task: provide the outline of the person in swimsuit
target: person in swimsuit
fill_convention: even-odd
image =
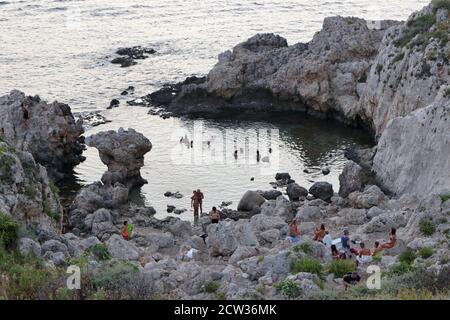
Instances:
[[[196,191],[194,189],[191,199],[191,208],[195,209],[194,210],[194,218],[198,218],[199,214],[199,206],[200,208],[199,196],[198,196]]]
[[[381,245],[382,249],[390,249],[394,247],[396,243],[396,229],[394,228],[392,228],[390,233],[389,236],[389,241]]]
[[[199,188],[198,190],[197,188],[196,195],[197,193],[200,209],[200,214],[204,213],[203,212],[202,203],[203,203],[204,195]]]
[[[319,241],[321,242],[324,237],[325,237],[326,233],[325,227],[323,223],[320,227],[315,229],[314,234],[313,240],[315,241]]]
[[[219,223],[220,217],[220,211],[218,211],[216,207],[213,207],[211,211],[209,212],[209,216],[211,220],[211,223],[215,224]]]
[[[374,245],[374,249],[372,251],[372,256],[376,256],[379,253],[383,251],[383,249],[380,245],[378,241],[375,241]]]

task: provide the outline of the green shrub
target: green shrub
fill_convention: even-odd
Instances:
[[[52,182],[50,182],[49,185],[50,190],[51,190],[54,195],[58,195],[60,191],[58,187]]]
[[[54,220],[54,221],[59,222],[61,218],[60,214],[53,212],[49,202],[48,199],[44,199],[42,203],[43,208],[43,212],[48,216]]]
[[[408,248],[409,249],[404,250],[399,256],[399,258],[398,258],[401,263],[404,263],[410,265],[413,263],[416,258],[416,255],[414,251]]]
[[[405,56],[405,53],[403,52],[399,54],[393,59],[392,64],[394,64],[403,60]]]
[[[91,252],[100,260],[108,260],[112,258],[112,257],[106,245],[102,243],[100,243],[95,245],[91,248]]]
[[[2,213],[0,213],[0,247],[4,246],[9,247],[14,244],[17,239],[19,226],[17,222],[12,218]]]
[[[292,248],[292,251],[296,253],[303,252],[306,254],[311,254],[313,251],[311,243],[305,242],[304,243],[297,245]]]
[[[103,289],[101,288],[110,289],[115,288],[118,284],[122,283],[124,279],[128,280],[128,276],[138,271],[137,267],[127,262],[117,262],[110,267],[102,271],[102,272],[92,279],[93,284],[95,289]]]
[[[320,263],[320,262],[315,259],[307,257],[300,257],[302,258],[294,259],[291,261],[290,270],[292,274],[296,274],[302,272],[312,273],[315,274],[320,275],[322,272],[322,267]]]
[[[301,290],[299,286],[295,283],[289,280],[285,280],[280,282],[276,285],[276,289],[285,297],[289,299],[292,299],[297,297],[301,295]]]
[[[264,256],[258,256],[257,259],[257,263],[260,263],[264,261]]]
[[[383,65],[382,64],[378,64],[376,67],[376,72],[379,76],[380,75],[383,69]]]
[[[412,268],[410,264],[403,262],[399,262],[401,263],[394,264],[394,265],[390,267],[389,271],[387,272],[387,276],[390,277],[397,275],[397,276],[400,275],[406,274],[412,271]]]
[[[24,188],[24,192],[25,196],[26,196],[31,199],[35,199],[37,196],[37,192],[35,188],[31,185],[27,184]]]
[[[447,194],[442,194],[441,193],[440,198],[443,203],[449,200],[450,200],[450,193],[445,193]],[[448,91],[448,94],[445,95],[448,96],[446,95],[450,96],[450,88],[448,88],[446,92]]]
[[[446,9],[450,11],[450,1],[448,0],[432,0],[431,2],[433,10],[433,13],[436,14],[437,10],[441,9],[442,8]]]
[[[354,262],[351,260],[344,259],[346,260],[334,260],[328,264],[328,272],[334,274],[335,278],[341,278],[346,274],[352,272],[356,270],[356,266]]]
[[[426,247],[419,249],[418,252],[417,252],[420,257],[424,259],[427,259],[433,255],[433,249],[428,247]]]
[[[426,15],[419,17],[414,20],[410,21],[407,25],[408,29],[401,37],[394,42],[394,45],[398,47],[404,47],[410,44],[415,37],[420,34],[424,34],[435,24],[435,19],[434,15]]]
[[[376,255],[372,257],[373,261],[379,263],[377,262],[381,262],[383,254],[381,253],[380,253],[376,254]]]
[[[205,284],[205,292],[210,293],[214,293],[218,290],[220,286],[219,283],[218,283],[214,281],[210,281]]]
[[[421,233],[425,236],[430,236],[434,234],[436,230],[436,228],[432,221],[431,221],[427,219],[423,219],[419,224],[419,229]]]

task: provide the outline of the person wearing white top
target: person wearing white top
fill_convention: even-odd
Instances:
[[[324,246],[331,247],[332,243],[332,239],[331,236],[330,236],[328,231],[326,231],[326,234],[322,240],[322,242],[326,245]]]

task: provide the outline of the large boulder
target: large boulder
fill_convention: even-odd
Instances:
[[[297,201],[301,198],[305,198],[308,194],[308,190],[302,187],[296,183],[290,183],[287,187],[287,195],[288,195],[290,200],[293,201]]]
[[[207,236],[206,241],[209,251],[212,256],[231,256],[235,251],[239,245],[248,246],[256,246],[258,243],[257,239],[249,223],[242,220],[238,222],[226,221],[222,221],[218,224],[212,224],[207,227]]]
[[[41,254],[41,248],[40,244],[33,240],[29,238],[21,238],[18,243],[18,247],[20,252],[23,254],[32,254],[39,257]]]
[[[441,96],[437,98],[435,102],[428,107],[416,111],[404,117],[397,117],[389,123],[380,139],[378,146],[378,151],[374,159],[373,169],[379,182],[390,191],[398,195],[407,194],[413,194],[422,198],[427,195],[433,193],[437,194],[450,192],[450,163],[449,159],[450,149],[450,140],[448,136],[450,129],[450,95],[444,96],[444,90],[450,91],[450,87],[443,86]]]
[[[134,244],[129,241],[124,240],[121,236],[116,234],[112,235],[106,243],[107,247],[113,258],[121,260],[138,260],[139,256],[139,252],[137,248]]]
[[[316,198],[320,199],[324,201],[330,201],[334,194],[333,187],[330,183],[326,182],[317,182],[313,184],[309,190],[309,194],[310,193]]]
[[[238,207],[238,211],[251,211],[261,206],[265,201],[265,200],[261,195],[254,191],[248,190],[243,196],[239,202]]]
[[[124,184],[130,189],[136,186],[140,186],[148,182],[140,176],[140,168],[144,166],[144,155],[152,149],[152,144],[146,137],[132,129],[125,130],[121,128],[117,131],[100,132],[85,139],[88,146],[97,148],[99,152],[100,158],[104,164],[108,166],[108,171],[102,177],[102,182],[107,185],[113,185],[117,182]]]
[[[339,196],[346,198],[351,193],[355,191],[361,191],[363,186],[363,170],[360,165],[352,161],[348,161],[345,166],[342,173],[339,177],[340,187],[339,192]]]
[[[56,101],[50,104],[40,99],[40,96],[26,96],[24,93],[14,89],[10,94],[0,97],[0,126],[4,131],[4,139],[18,150],[27,151],[32,154],[36,162],[46,167],[49,173],[53,178],[58,179],[63,178],[66,173],[69,173],[72,168],[84,160],[82,153],[85,148],[84,145],[82,135],[84,131],[81,120],[76,121],[71,112],[71,108],[66,104],[60,103]],[[22,104],[27,105],[27,109],[29,114],[29,118],[26,123],[23,120]]]
[[[356,191],[352,193],[348,196],[350,205],[355,208],[362,208],[369,209],[375,206],[380,207],[384,206],[387,200],[387,196],[383,192],[378,186],[372,185],[374,186],[367,186],[363,192]]]

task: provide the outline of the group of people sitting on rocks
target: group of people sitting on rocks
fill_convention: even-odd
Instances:
[[[314,230],[312,240],[321,242],[326,246],[331,249],[331,254],[333,259],[343,259],[352,258],[353,254],[355,256],[357,265],[365,263],[371,262],[373,257],[377,255],[384,250],[393,248],[396,243],[396,229],[392,228],[389,236],[389,240],[382,244],[379,243],[379,241],[375,241],[373,250],[366,247],[364,242],[351,241],[349,232],[346,228],[341,237],[333,240],[330,234],[326,229],[324,224],[322,224]],[[300,233],[298,229],[297,221],[295,218],[289,225],[289,239],[291,243],[295,244],[300,241]],[[351,243],[355,244],[359,244],[359,248],[355,248],[351,246]]]

